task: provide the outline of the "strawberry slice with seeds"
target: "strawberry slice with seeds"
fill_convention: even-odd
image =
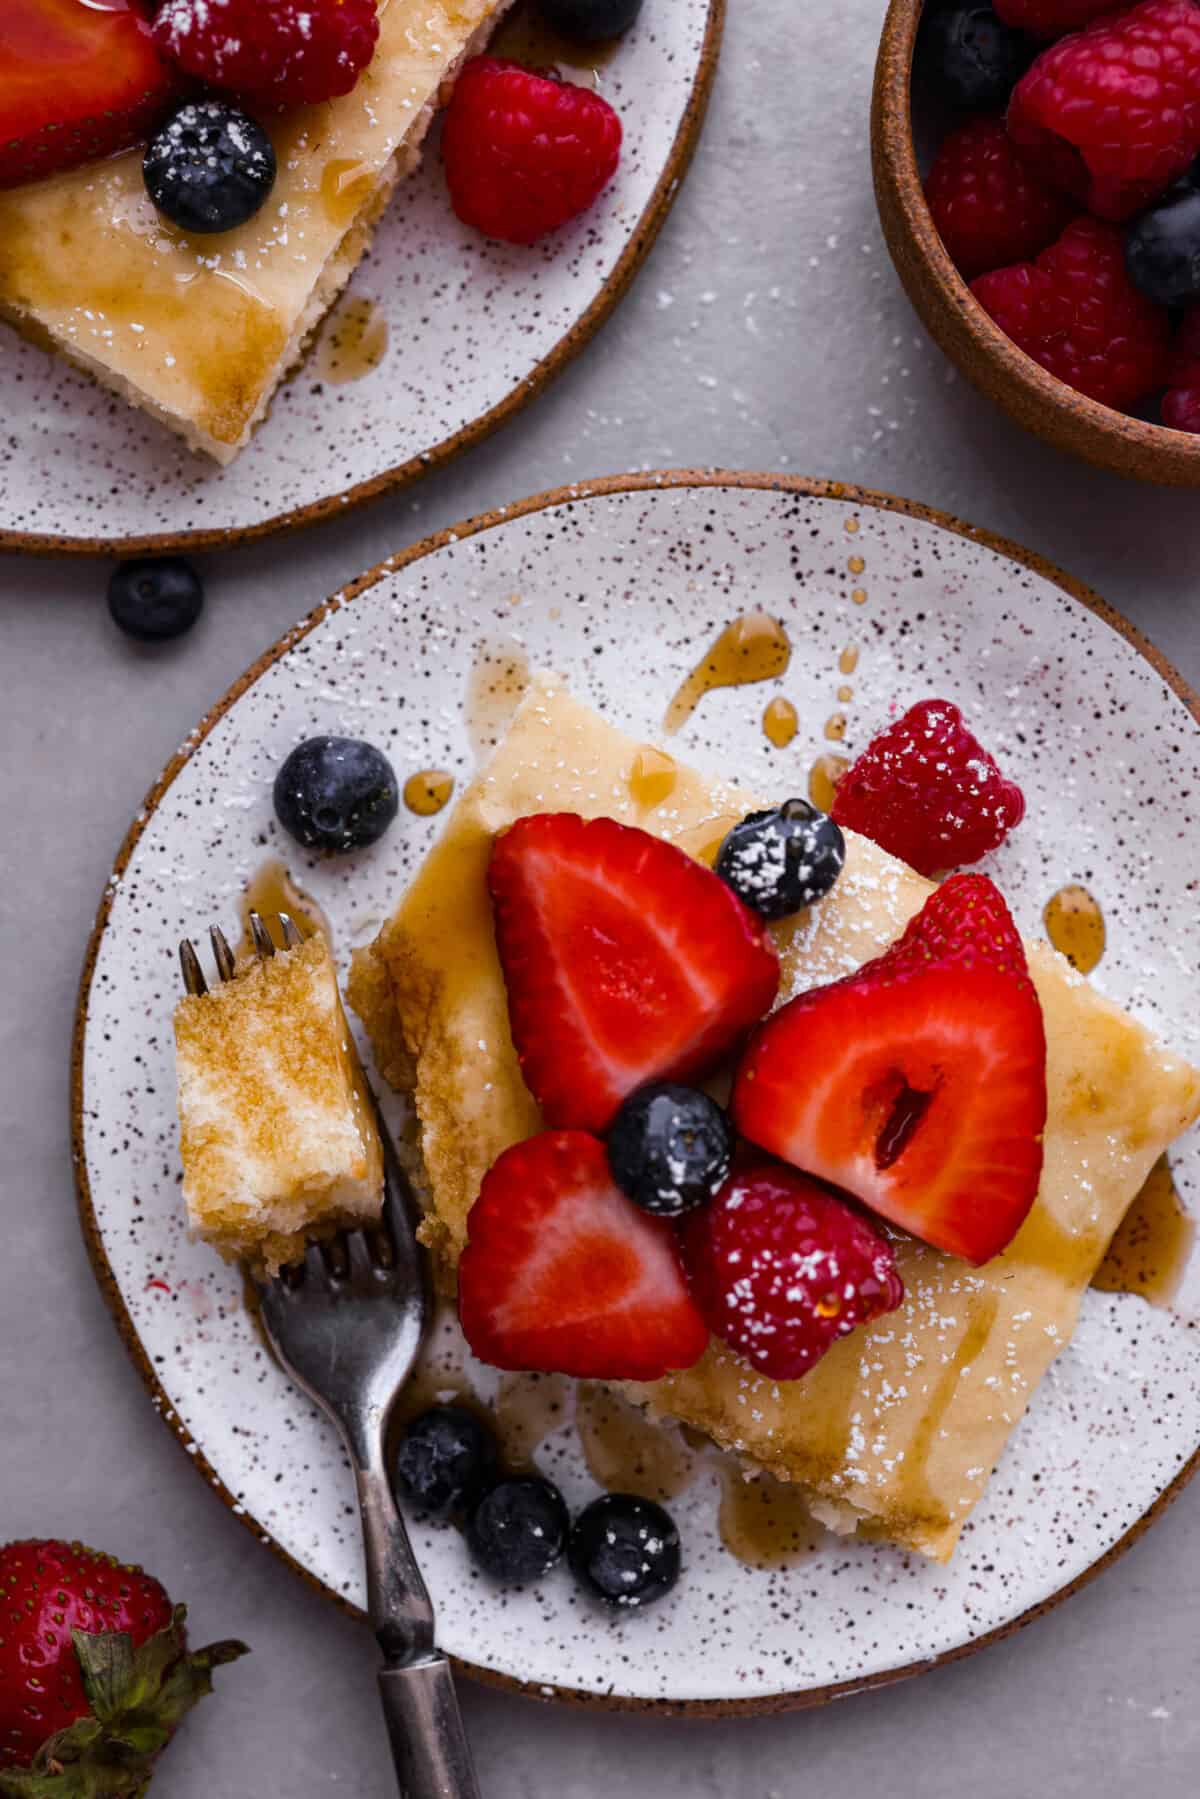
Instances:
[[[688,1080],[701,1075],[731,1051],[774,1001],[779,981],[778,957],[766,926],[714,874],[679,849],[639,829],[601,818],[588,822],[572,813],[523,817],[499,837],[493,848],[488,875],[499,954],[508,994],[511,1031],[526,1082],[549,1125],[603,1131],[631,1091],[652,1079]]]
[[[839,1186],[912,1235],[977,1264],[989,1259],[1009,1244],[1033,1203],[1040,1180],[1046,1104],[1044,1025],[1020,938],[999,890],[986,876],[960,874],[935,891],[894,947],[846,979],[799,995],[763,1024],[749,1045],[736,1079],[731,1107],[736,1124],[748,1138],[791,1164]]]
[[[460,1319],[468,1344],[479,1359],[504,1369],[557,1372],[581,1378],[648,1381],[692,1365],[706,1349],[708,1331],[690,1294],[672,1226],[639,1210],[617,1187],[609,1170],[606,1148],[597,1138],[580,1131],[545,1131],[503,1153],[486,1176],[468,1220],[468,1241],[458,1271]]]
[[[77,0],[11,0],[0,9],[0,188],[26,183],[123,150],[145,139],[164,116],[181,90],[180,78],[154,47],[147,21],[132,7],[99,9]]]

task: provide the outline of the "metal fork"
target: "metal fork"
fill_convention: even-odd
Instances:
[[[389,1414],[419,1352],[431,1309],[427,1270],[415,1233],[419,1211],[376,1103],[385,1175],[383,1214],[379,1230],[344,1232],[327,1245],[309,1247],[303,1263],[259,1284],[262,1319],[272,1348],[286,1372],[338,1425],[354,1468],[362,1519],[370,1619],[385,1658],[378,1681],[400,1789],[406,1799],[480,1799],[448,1659],[435,1645],[433,1607],[392,1494],[385,1463]],[[185,938],[179,951],[185,987],[190,995],[208,991],[196,950]],[[235,959],[219,927],[209,931],[220,981],[235,977]],[[260,961],[277,953],[261,915],[250,913],[250,930]],[[280,913],[280,933],[289,949],[303,942],[293,920]]]

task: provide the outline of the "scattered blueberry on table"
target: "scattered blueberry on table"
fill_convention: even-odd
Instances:
[[[183,635],[196,623],[204,604],[204,587],[193,565],[181,558],[131,560],[118,565],[110,577],[107,592],[108,608],[115,623],[126,635],[141,641],[164,641]]]

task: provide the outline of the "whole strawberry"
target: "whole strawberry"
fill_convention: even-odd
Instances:
[[[139,1569],[77,1543],[30,1539],[0,1546],[0,1794],[10,1799],[138,1799],[148,1788],[154,1764],[188,1710],[212,1689],[211,1670],[248,1652],[244,1645],[228,1640],[191,1653],[186,1649],[185,1607],[174,1607],[160,1583]]]

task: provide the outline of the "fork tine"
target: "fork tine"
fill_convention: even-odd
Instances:
[[[195,997],[203,996],[207,991],[207,984],[200,963],[193,945],[189,939],[183,939],[179,946],[179,954],[184,984],[188,994]]]
[[[221,982],[231,982],[235,977],[235,959],[222,930],[217,926],[211,926],[210,931],[210,938]]]
[[[275,945],[261,916],[257,911],[250,911],[249,918],[251,933],[256,953],[261,961],[275,956]]]
[[[321,1245],[314,1243],[306,1250],[303,1261],[303,1286],[307,1288],[318,1285],[323,1288],[328,1287],[330,1280],[330,1273]]]
[[[345,1233],[344,1239],[348,1256],[349,1272],[350,1280],[360,1286],[372,1280],[377,1271],[377,1265],[374,1259],[365,1233],[359,1229]]]
[[[292,918],[287,913],[279,912],[278,917],[284,941],[285,948],[292,949],[302,946],[304,940],[301,933]]]

